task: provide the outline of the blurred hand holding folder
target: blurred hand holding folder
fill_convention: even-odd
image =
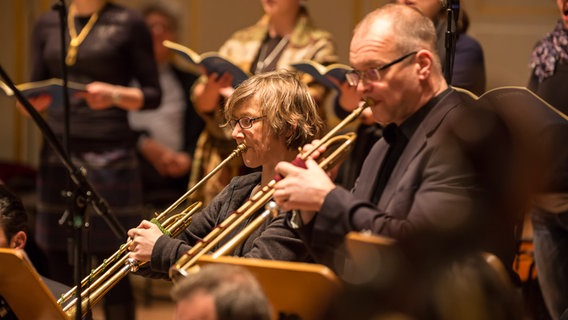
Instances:
[[[343,64],[337,63],[326,66],[310,60],[306,60],[296,63],[290,65],[297,70],[308,74],[314,78],[314,80],[331,89],[338,90],[340,89],[327,77],[331,77],[335,79],[340,83],[346,82],[345,74],[352,69],[350,66]]]
[[[235,88],[245,80],[249,78],[250,74],[242,69],[226,58],[222,57],[216,52],[208,52],[201,54],[199,54],[191,49],[180,44],[167,40],[163,41],[164,46],[172,50],[177,54],[188,61],[192,64],[203,67],[208,75],[216,72],[219,76],[225,73],[230,73],[233,78],[233,87]]]
[[[40,81],[23,83],[15,86],[19,90],[20,90],[23,96],[28,99],[37,97],[41,95],[49,95],[52,99],[49,107],[60,107],[63,103],[63,80],[58,78],[51,78],[51,79]],[[86,85],[74,82],[68,81],[69,94],[71,98],[75,93],[86,91]],[[0,89],[8,96],[13,96],[14,93],[4,82],[0,81]]]

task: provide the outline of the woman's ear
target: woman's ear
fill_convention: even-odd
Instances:
[[[433,59],[434,59],[433,55],[430,51],[426,50],[419,50],[416,54],[416,58],[418,66],[418,74],[420,79],[422,80],[428,78],[428,77],[431,73],[433,66]]]
[[[10,248],[17,249],[21,249],[23,250],[26,244],[27,238],[27,234],[23,231],[19,231],[11,238],[10,243]]]
[[[293,126],[292,124],[288,130],[287,129],[286,135],[284,141],[288,140],[291,136],[295,134],[297,126],[295,123]]]

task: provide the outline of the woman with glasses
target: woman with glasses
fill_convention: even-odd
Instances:
[[[328,32],[317,27],[309,14],[306,2],[298,0],[260,0],[264,14],[255,24],[236,31],[218,50],[219,54],[229,59],[242,69],[252,74],[256,74],[283,69],[290,69],[290,64],[304,60],[312,60],[325,65],[337,62],[338,58],[336,53],[332,35]],[[189,186],[194,186],[235,148],[229,130],[219,129],[219,124],[223,121],[222,117],[224,101],[233,93],[231,74],[214,74],[201,77],[193,88],[192,99],[196,110],[206,123],[206,128],[199,138],[194,156]],[[207,204],[235,175],[247,172],[241,163],[235,162],[223,170],[191,196],[193,200],[200,200]],[[307,75],[303,80],[307,83],[312,97],[316,100],[321,117],[326,118],[323,103],[328,90]]]
[[[149,271],[165,278],[170,267],[198,241],[202,239],[270,181],[275,177],[274,168],[279,161],[291,161],[296,157],[298,148],[320,135],[323,127],[323,122],[318,114],[316,106],[305,85],[294,74],[287,71],[274,71],[251,77],[240,85],[226,103],[225,124],[232,129],[232,137],[239,144],[245,144],[247,148],[242,155],[243,163],[250,168],[260,168],[260,172],[235,177],[202,211],[195,215],[189,228],[177,238],[173,239],[162,234],[158,227],[150,222],[144,221],[136,228],[129,230],[128,234],[132,241],[130,257],[140,261],[149,261],[148,267],[140,272],[145,275]],[[267,221],[234,250],[233,255],[274,260],[307,261],[309,256],[302,243],[286,225],[282,213],[276,217]],[[229,237],[220,242],[218,247],[229,241]],[[242,225],[233,232],[233,235],[246,226]],[[254,216],[247,221],[253,221]]]

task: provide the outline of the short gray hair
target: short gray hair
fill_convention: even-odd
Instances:
[[[197,273],[192,273],[186,278],[176,283],[172,290],[171,295],[174,301],[178,302],[191,296],[196,293],[205,293],[211,295],[214,299],[215,308],[217,315],[217,319],[232,320],[270,320],[272,317],[272,309],[269,302],[256,278],[244,267],[237,266],[212,264],[201,267]]]

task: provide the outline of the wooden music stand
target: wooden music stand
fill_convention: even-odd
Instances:
[[[349,232],[345,237],[344,243],[348,258],[345,264],[342,277],[345,281],[356,284],[360,284],[368,282],[380,275],[385,266],[392,266],[393,261],[392,256],[396,244],[396,240],[386,237],[372,234],[365,232]]]
[[[360,232],[349,232],[345,238],[345,243],[347,250],[355,262],[367,262],[370,253],[375,253],[383,249],[393,246],[397,242],[394,239],[378,235],[368,233]]]
[[[330,269],[322,265],[316,264],[268,260],[223,256],[214,259],[209,255],[204,255],[198,260],[197,265],[202,266],[213,263],[217,264],[234,265],[245,267],[258,279],[276,314],[298,315],[302,320],[319,319],[331,299],[341,288],[341,281]]]
[[[69,319],[63,311],[54,298],[33,267],[24,256],[22,252],[12,249],[4,249],[0,248],[0,294],[6,301],[16,316],[20,319],[44,319],[48,320]]]
[[[382,246],[388,246],[396,243],[395,239],[379,235],[363,232],[352,232],[347,233],[346,239],[349,246],[363,245]]]

